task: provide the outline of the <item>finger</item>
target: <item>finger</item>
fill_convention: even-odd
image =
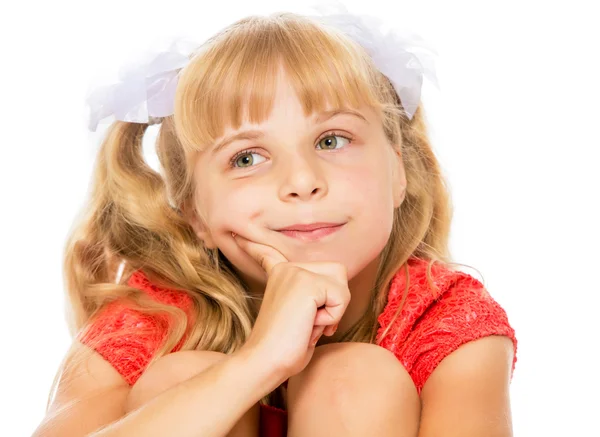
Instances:
[[[326,288],[324,302],[316,302],[318,308],[315,317],[314,325],[333,325],[339,322],[345,312],[350,300],[350,294],[348,289],[331,285],[333,286]]]
[[[344,313],[346,308],[346,304],[342,302],[342,303],[330,306],[326,306],[318,309],[315,317],[314,324],[317,325],[323,325],[328,326],[337,324],[341,319]]]
[[[327,336],[331,336],[334,335],[337,330],[339,323],[339,322],[334,325],[326,326],[323,332],[323,334]]]
[[[265,271],[269,276],[274,266],[280,263],[289,261],[279,251],[270,246],[251,241],[237,234],[232,234],[234,239],[240,248],[250,255]]]
[[[315,347],[325,328],[324,326],[314,326],[311,335],[310,340],[309,347]]]

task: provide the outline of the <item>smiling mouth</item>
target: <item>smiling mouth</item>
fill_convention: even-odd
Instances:
[[[325,226],[317,228],[310,230],[301,230],[285,229],[276,231],[291,238],[303,241],[317,241],[335,233],[339,230],[344,227],[346,223],[332,226]]]

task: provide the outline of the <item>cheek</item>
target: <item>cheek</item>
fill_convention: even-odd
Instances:
[[[393,206],[392,195],[391,178],[387,171],[386,165],[379,162],[374,162],[354,167],[351,171],[344,174],[344,184],[343,189],[344,193],[352,193],[352,196],[344,195],[345,201],[358,206],[362,209],[365,207],[388,210],[392,204]]]
[[[348,211],[352,211],[356,222],[357,241],[369,247],[362,248],[371,255],[375,255],[387,243],[393,222],[394,208],[392,184],[392,180],[388,165],[379,161],[373,162],[357,167],[345,176],[344,192],[353,194],[351,196],[343,195],[342,202],[346,204],[342,207]]]
[[[264,197],[259,194],[256,190],[249,186],[241,186],[233,190],[226,189],[218,190],[214,190],[209,206],[210,216],[209,220],[211,228],[217,233],[224,231],[228,232],[232,229],[237,229],[240,223],[247,223],[261,208],[260,199]]]

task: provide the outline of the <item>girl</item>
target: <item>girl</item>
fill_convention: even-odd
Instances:
[[[241,19],[202,46],[179,73],[172,113],[162,114],[157,146],[162,176],[144,164],[141,139],[149,123],[117,120],[112,124],[99,152],[91,197],[83,219],[68,241],[64,265],[70,305],[70,328],[75,339],[56,377],[56,392],[36,436],[335,436],[511,436],[509,385],[515,361],[516,340],[505,313],[477,279],[452,267],[448,250],[451,210],[448,192],[427,136],[421,105],[411,112],[392,82],[357,41],[333,27],[293,13]]]

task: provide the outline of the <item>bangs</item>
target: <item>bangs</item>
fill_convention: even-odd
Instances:
[[[374,66],[370,58],[361,47],[337,31],[305,17],[290,13],[281,13],[269,17],[254,16],[238,21],[210,40],[181,72],[175,100],[174,120],[178,137],[187,154],[203,151],[221,137],[228,127],[237,130],[244,121],[259,124],[267,120],[273,106],[277,87],[277,79],[282,74],[288,79],[303,107],[305,116],[331,109],[357,108],[365,105],[375,109],[379,115],[384,108],[386,99],[381,85],[383,76]]]

